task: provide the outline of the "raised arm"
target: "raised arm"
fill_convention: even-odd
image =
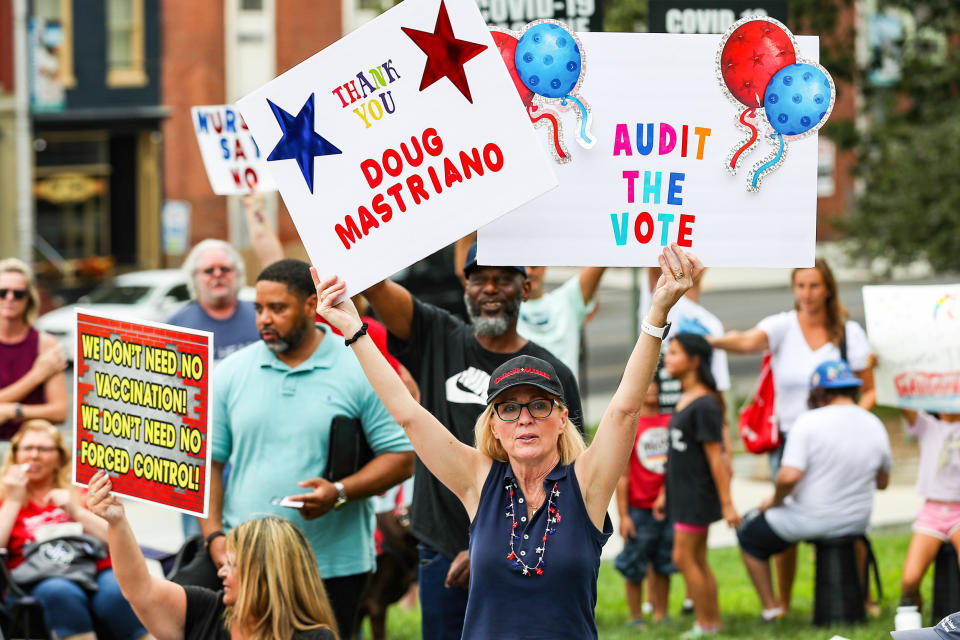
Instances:
[[[606,267],[585,267],[581,269],[579,277],[579,283],[584,304],[589,304],[595,296]]]
[[[129,602],[137,616],[151,634],[159,640],[179,640],[183,638],[186,613],[186,594],[183,587],[159,577],[151,575],[124,512],[123,504],[111,493],[111,482],[103,471],[98,471],[91,479],[89,485],[88,504],[91,510],[108,523],[108,539],[113,571],[125,599]]]
[[[639,416],[646,391],[652,379],[660,353],[661,340],[642,332],[627,363],[621,382],[602,418],[592,443],[574,465],[589,516],[597,528],[602,528],[604,517],[618,480],[627,463],[633,447]],[[694,254],[687,254],[674,243],[662,252],[659,259],[662,274],[655,291],[647,322],[656,327],[663,327],[666,323],[667,314],[674,304],[690,287],[697,274],[703,267]]]
[[[262,269],[284,258],[283,248],[276,233],[266,218],[264,195],[255,189],[243,197],[246,220],[252,248]]]
[[[735,353],[756,353],[761,352],[769,348],[769,342],[767,334],[759,328],[755,327],[746,331],[728,331],[722,336],[717,337],[711,336],[704,336],[712,347]]]
[[[411,334],[413,315],[413,297],[405,287],[388,279],[370,287],[363,293],[377,317],[387,330],[402,341],[408,341]]]
[[[466,277],[463,272],[463,267],[466,261],[466,257],[470,247],[477,239],[477,233],[474,231],[460,239],[455,243],[454,252],[454,266],[453,264],[454,273],[460,281],[462,286],[466,288]]]
[[[406,387],[368,336],[364,336],[351,344],[354,352],[376,394],[397,423],[405,430],[417,454],[432,473],[463,502],[471,519],[476,512],[481,489],[492,462],[474,448],[462,443],[431,414],[414,400]],[[361,327],[362,323],[351,300],[345,296],[347,286],[335,276],[320,281],[315,269],[311,268],[318,293],[318,313],[345,336],[354,336]],[[344,301],[332,306],[341,296]]]

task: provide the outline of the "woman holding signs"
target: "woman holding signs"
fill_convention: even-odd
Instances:
[[[518,356],[500,366],[489,378],[487,407],[476,423],[476,449],[461,442],[412,398],[370,339],[351,301],[345,298],[346,286],[334,276],[321,282],[314,272],[319,298],[318,312],[348,338],[371,384],[396,421],[403,426],[423,463],[462,501],[470,517],[470,592],[463,632],[464,638],[597,638],[594,611],[601,549],[613,530],[606,512],[619,478],[631,455],[639,413],[657,362],[668,311],[693,282],[702,265],[674,243],[659,256],[662,275],[653,296],[653,304],[615,394],[588,448],[568,418],[564,391],[551,364],[530,356]]]
[[[42,604],[47,628],[59,638],[78,640],[96,640],[93,630],[94,618],[105,625],[116,640],[130,640],[146,636],[146,631],[121,593],[103,546],[107,539],[107,522],[84,508],[82,498],[71,486],[71,452],[65,445],[58,429],[45,420],[27,420],[12,439],[2,467],[3,487],[0,508],[0,545],[9,549],[8,567],[15,582]],[[62,567],[60,562],[43,562],[47,557],[75,557],[68,567]],[[51,550],[46,551],[40,541],[50,540]]]

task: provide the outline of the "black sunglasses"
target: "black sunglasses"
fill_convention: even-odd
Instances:
[[[16,289],[0,288],[0,299],[3,299],[7,297],[8,293],[12,293],[15,300],[20,300],[26,298],[28,293],[27,289]]]
[[[209,267],[202,270],[205,275],[212,275],[218,270],[224,275],[232,273],[234,270],[234,268],[230,266],[216,266],[214,267]]]

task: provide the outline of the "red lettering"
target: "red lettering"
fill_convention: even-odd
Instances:
[[[692,241],[689,237],[692,233],[692,228],[691,228],[695,221],[695,216],[690,214],[680,214],[677,244],[680,246],[688,248],[692,247]]]
[[[494,143],[489,143],[484,146],[483,153],[484,162],[489,169],[494,172],[498,172],[503,167],[504,159],[501,149]]]
[[[351,249],[351,243],[356,243],[361,236],[360,230],[353,219],[350,215],[346,215],[344,219],[344,226],[339,224],[335,224],[335,230],[338,236],[347,250]]]
[[[393,196],[401,212],[406,212],[406,206],[403,200],[400,195],[402,190],[402,184],[396,183],[387,189],[387,193],[392,196]]]
[[[449,158],[444,158],[445,185],[449,188],[454,182],[462,182],[463,178],[453,163]]]
[[[389,221],[392,217],[392,209],[389,204],[385,202],[384,196],[381,194],[377,194],[373,199],[372,204],[374,211],[381,216],[381,220],[385,223]]]
[[[383,173],[378,162],[373,159],[367,159],[362,162],[360,167],[367,181],[370,188],[375,188],[381,184],[383,177]]]
[[[234,154],[236,159],[247,159],[245,154],[241,143],[239,139],[235,139],[235,150]]]
[[[470,155],[463,151],[460,151],[459,156],[465,178],[471,178],[474,171],[479,176],[483,176],[484,172],[484,166],[478,149],[473,148]]]
[[[379,223],[377,221],[366,207],[360,206],[358,209],[358,214],[360,218],[361,230],[364,236],[368,235],[370,229],[379,227]]]
[[[393,177],[399,176],[402,171],[403,163],[401,158],[398,152],[392,149],[388,149],[383,153],[382,162],[383,167],[388,174]]]
[[[420,176],[416,174],[413,174],[406,179],[407,188],[412,196],[415,204],[420,204],[421,200],[428,200],[429,198],[428,192],[424,188],[424,184]]]
[[[651,240],[654,232],[654,224],[651,214],[647,212],[642,212],[636,217],[634,228],[635,236],[638,242],[645,244]],[[642,232],[641,229],[644,224],[646,225],[647,229],[646,233]]]

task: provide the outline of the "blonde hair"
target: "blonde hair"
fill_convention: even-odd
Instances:
[[[0,273],[11,272],[19,273],[24,276],[28,293],[27,298],[27,306],[25,312],[25,322],[28,326],[32,326],[38,315],[40,306],[39,294],[36,286],[32,269],[25,263],[19,259],[15,258],[7,258],[0,261]]]
[[[60,431],[48,421],[44,419],[31,419],[25,421],[11,439],[9,447],[4,457],[2,467],[0,467],[0,477],[5,477],[8,472],[16,463],[17,451],[22,440],[27,433],[33,432],[45,434],[54,441],[59,453],[60,465],[54,477],[54,488],[68,488],[73,489],[71,468],[72,454],[66,445]],[[5,497],[5,489],[0,483],[0,498]]]
[[[227,534],[227,543],[236,553],[236,570],[238,574],[238,591],[235,604],[226,608],[224,621],[228,629],[234,624],[249,628],[251,640],[266,640],[292,637],[295,632],[309,629],[328,628],[337,636],[336,622],[320,576],[314,554],[303,533],[291,521],[274,516],[270,516],[243,522]]]
[[[504,462],[508,462],[508,456],[499,439],[494,436],[491,425],[495,415],[495,410],[492,402],[479,417],[475,425],[475,437],[476,449],[490,458]],[[586,445],[579,431],[568,417],[557,443],[561,465],[571,465],[577,457],[586,450]],[[560,399],[555,399],[559,406],[559,410],[564,411],[566,407]]]

